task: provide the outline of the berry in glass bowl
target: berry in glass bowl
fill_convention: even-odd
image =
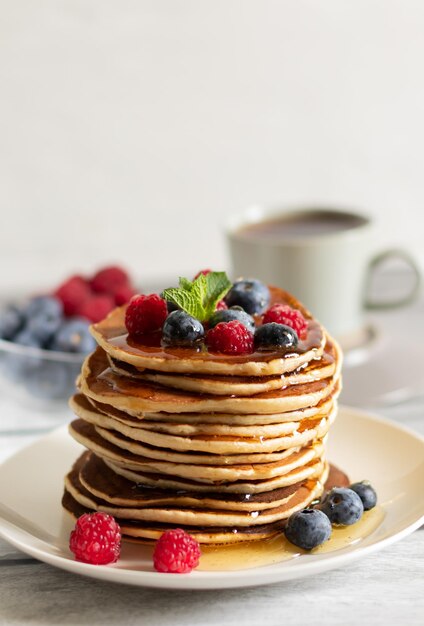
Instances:
[[[5,302],[0,308],[0,389],[2,401],[10,400],[33,408],[54,409],[59,406],[65,406],[68,399],[75,390],[75,383],[85,356],[95,348],[95,342],[89,331],[90,324],[104,318],[115,306],[125,304],[134,294],[135,290],[127,273],[115,265],[98,270],[92,278],[74,274],[48,293],[27,298],[18,302]]]
[[[75,381],[85,355],[95,348],[95,343],[89,332],[89,321],[82,318],[65,318],[61,301],[51,296],[35,297],[22,304],[9,305],[0,311],[0,387],[4,396],[10,396],[23,401],[62,401],[68,398],[75,388]]]

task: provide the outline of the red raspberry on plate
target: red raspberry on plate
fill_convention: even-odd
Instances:
[[[93,277],[90,282],[91,287],[93,291],[98,293],[115,294],[118,289],[124,286],[128,286],[130,282],[128,274],[121,268],[117,266],[109,266],[98,271]]]
[[[110,295],[102,294],[98,294],[92,296],[88,299],[77,309],[76,313],[81,316],[84,317],[93,323],[99,322],[107,316],[115,306],[115,302]]]
[[[125,318],[125,325],[130,335],[138,335],[161,329],[168,314],[166,301],[157,294],[151,294],[149,295],[136,295],[130,301],[127,308]]]
[[[266,311],[263,317],[263,324],[274,322],[288,326],[295,330],[299,338],[303,339],[306,337],[308,324],[303,315],[299,310],[289,307],[291,306],[280,303],[275,304]]]
[[[90,297],[91,293],[88,282],[81,275],[73,275],[57,288],[54,294],[63,303],[64,312],[66,316],[70,316],[75,315],[79,307]]]
[[[94,513],[86,513],[79,517],[77,521],[74,529],[71,533],[69,547],[74,554],[77,561],[98,565],[102,565],[116,562],[120,555],[121,543],[121,532],[120,527],[113,516],[100,512]]]
[[[254,344],[254,338],[253,333],[248,330],[244,324],[236,320],[228,322],[221,322],[207,332],[206,341],[209,350],[213,352],[218,352],[235,355],[240,354],[248,354],[253,352]]]
[[[201,554],[198,542],[190,535],[180,528],[169,530],[163,533],[156,544],[153,555],[153,561],[156,571],[170,573],[189,573],[198,565]]]

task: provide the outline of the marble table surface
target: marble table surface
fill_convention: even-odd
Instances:
[[[146,624],[153,626],[207,626],[278,625],[376,625],[405,624],[411,626],[424,624],[424,526],[402,540],[347,566],[306,578],[262,587],[219,591],[201,591],[191,592],[158,590],[114,584],[87,578],[56,569],[29,557],[0,539],[0,625],[53,624],[71,625]],[[345,369],[345,391],[350,403],[373,410],[424,435],[424,364],[416,365],[414,386],[398,395],[367,396],[363,401],[354,386],[363,384],[355,373],[355,367],[368,368],[370,375],[378,369],[380,377],[388,375],[378,368],[385,359],[384,350],[380,347],[380,356],[368,355]],[[34,440],[56,424],[40,421],[31,431],[27,425],[17,423],[14,428],[8,411],[8,426],[4,428],[6,413],[0,402],[0,461]],[[424,307],[422,301],[408,312],[373,317],[371,322],[378,325],[384,336],[390,337],[389,330],[402,314],[412,321],[406,328],[412,328],[418,319],[423,319]],[[420,337],[423,344],[424,334],[421,328]]]

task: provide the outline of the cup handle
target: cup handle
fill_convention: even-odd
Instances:
[[[369,310],[379,310],[400,307],[409,304],[415,300],[419,292],[421,280],[421,275],[420,270],[416,262],[408,253],[401,249],[389,249],[378,254],[371,259],[368,268],[364,291],[364,307]],[[385,300],[373,300],[370,294],[370,288],[372,275],[378,266],[390,258],[397,258],[403,260],[412,270],[414,277],[414,282],[409,293],[402,297],[397,299]]]

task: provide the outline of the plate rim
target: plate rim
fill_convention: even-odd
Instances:
[[[26,531],[17,528],[0,518],[0,536],[16,548],[36,559],[72,573],[115,583],[154,588],[171,589],[200,590],[260,586],[308,576],[333,569],[359,559],[399,540],[412,533],[424,523],[424,507],[414,520],[396,532],[365,546],[359,545],[348,551],[342,550],[326,553],[326,557],[319,560],[303,561],[300,565],[297,558],[267,566],[261,566],[242,570],[196,571],[184,576],[178,576],[152,571],[127,569],[111,566],[96,566],[78,562],[61,554],[55,554],[46,550],[43,546],[53,546]],[[424,446],[424,437],[409,427],[393,421],[373,412],[344,405],[339,406],[339,419],[348,414],[351,418],[357,416],[367,421],[376,422],[383,427],[402,432]],[[25,456],[34,447],[48,444],[48,440],[65,434],[67,423],[45,434],[7,458],[0,465],[0,474],[9,461],[18,459],[21,455]]]

